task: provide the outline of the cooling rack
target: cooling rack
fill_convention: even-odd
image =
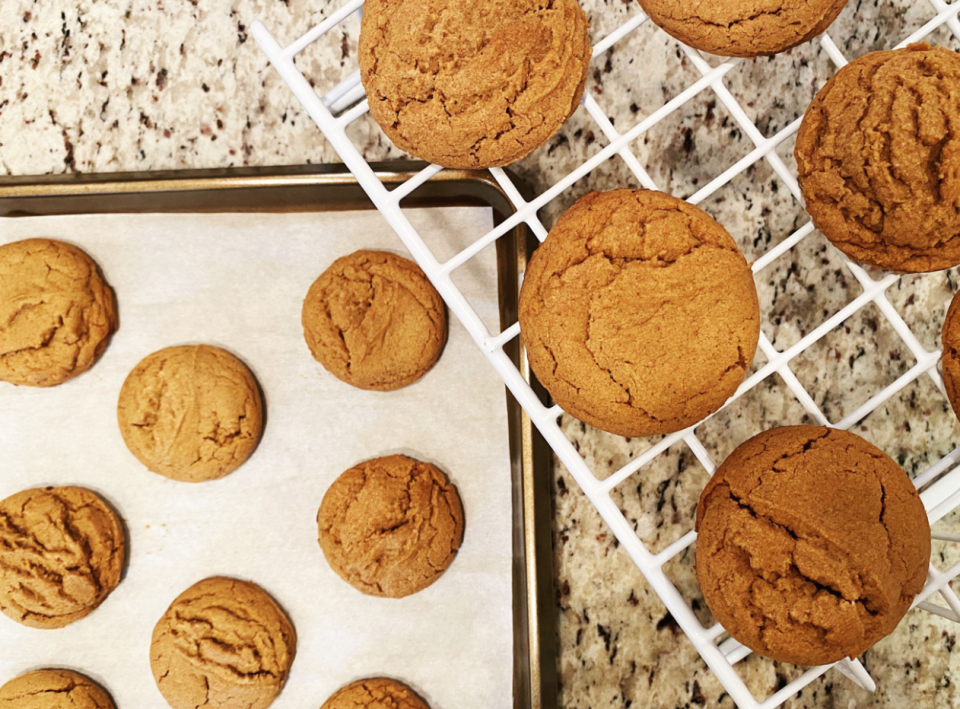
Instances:
[[[684,443],[711,476],[718,466],[694,430],[701,424],[663,438],[607,478],[598,479],[560,427],[561,408],[544,405],[503,350],[520,332],[518,322],[498,332],[488,328],[457,286],[453,277],[457,269],[523,222],[541,242],[548,234],[537,213],[611,158],[620,157],[641,187],[658,188],[629,145],[704,91],[713,93],[755,148],[687,200],[698,205],[760,161],[766,161],[800,204],[804,204],[798,184],[776,149],[798,131],[801,120],[795,120],[771,137],[765,137],[724,83],[724,77],[741,61],[731,60],[715,65],[694,49],[679,45],[700,78],[621,134],[589,92],[581,102],[608,144],[532,200],[526,200],[504,169],[489,170],[517,210],[514,215],[452,257],[441,260],[418,233],[401,208],[401,201],[439,172],[440,166],[429,166],[401,186],[390,189],[381,183],[349,137],[346,129],[369,111],[357,71],[321,97],[294,62],[301,52],[362,9],[363,0],[350,0],[289,46],[282,47],[262,23],[255,22],[251,31],[262,50],[421,267],[571,474],[734,701],[743,709],[774,709],[832,667],[866,690],[876,690],[876,684],[859,660],[846,659],[834,665],[810,668],[796,679],[768,696],[754,697],[734,667],[751,653],[716,624],[704,627],[663,567],[695,543],[695,532],[687,532],[657,552],[644,543],[611,497],[611,492],[676,443]],[[727,406],[771,376],[778,374],[814,422],[843,429],[851,427],[924,375],[943,392],[943,382],[938,370],[941,352],[926,350],[885,294],[901,277],[895,274],[872,274],[840,255],[846,268],[863,292],[791,346],[779,352],[763,333],[758,347],[768,361],[744,381]],[[915,358],[916,364],[840,421],[830,421],[792,371],[789,363],[871,303],[876,307]],[[960,504],[960,451],[958,447],[914,478],[932,525]],[[960,623],[960,600],[948,584],[960,574],[960,562],[942,570],[931,563],[927,584],[913,605]],[[938,0],[927,0],[936,15],[896,47],[920,41],[943,27],[960,39],[960,5]],[[755,275],[815,232],[809,221],[752,263]],[[649,20],[639,9],[593,46],[595,60]],[[838,70],[849,62],[828,32],[817,40]],[[958,543],[960,537],[935,533],[934,538]],[[946,605],[931,602],[937,594]]]

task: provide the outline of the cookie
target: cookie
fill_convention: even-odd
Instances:
[[[960,298],[954,297],[948,310],[942,330],[941,338],[943,347],[942,360],[942,375],[948,398],[955,412],[960,418]]]
[[[17,385],[47,387],[58,385],[88,370],[102,353],[118,326],[114,295],[89,256],[75,246],[49,239],[29,239],[0,246],[0,380]]]
[[[814,666],[856,657],[894,630],[925,583],[931,550],[930,527],[920,496],[903,470],[880,450],[854,434],[824,427],[790,426],[763,432],[738,447],[722,464],[701,495],[697,513],[696,574],[709,609],[730,635],[748,648],[779,661]]]
[[[457,489],[436,466],[399,455],[393,455],[365,462],[343,473],[326,492],[318,513],[319,543],[327,561],[336,573],[355,588],[368,595],[395,598],[406,597],[433,584],[451,564],[462,542],[464,526],[463,510]]]
[[[202,706],[211,709],[264,709],[272,703],[283,687],[295,655],[296,635],[287,617],[271,597],[255,584],[230,578],[210,577],[192,586],[175,599],[155,627],[150,648],[151,669],[160,692],[173,709],[195,709]]]
[[[759,310],[757,294],[750,268],[726,230],[703,211],[669,195],[651,191],[618,190],[587,195],[563,214],[530,261],[521,291],[519,316],[522,338],[535,374],[562,409],[593,426],[622,436],[650,436],[686,429],[720,408],[741,383],[754,355],[759,339]]]
[[[102,499],[91,491],[77,487],[49,487],[22,491],[0,502],[0,611],[17,622],[33,628],[61,628],[84,617],[96,609],[119,584],[125,553],[125,535],[119,518]]]
[[[87,677],[72,671],[60,669],[42,669],[19,676],[0,687],[0,706],[4,709],[115,709],[115,705],[107,693]]]
[[[869,53],[841,69],[818,94],[803,118],[794,150],[806,206],[817,228],[839,249],[856,261],[881,269],[914,273],[942,270],[960,264],[960,142],[954,137],[960,127],[960,56],[945,48],[916,44],[900,50]]]
[[[239,359],[217,347],[198,345],[166,348],[146,357],[129,374],[121,389],[117,410],[119,427],[128,449],[151,471],[179,481],[200,482],[220,478],[234,471],[252,455],[260,439],[263,423],[262,401],[258,386],[251,372]]]
[[[655,23],[676,39],[691,47],[716,55],[749,58],[777,54],[810,40],[826,31],[846,5],[848,0],[724,0],[720,2],[704,2],[700,0],[639,0],[643,9]]]
[[[305,340],[314,358],[339,379],[358,388],[379,391],[395,390],[413,383],[431,369],[439,357],[447,339],[447,321],[443,301],[420,268],[412,261],[387,252],[361,250],[337,260],[313,283],[303,303],[302,316]]]
[[[372,678],[354,682],[340,689],[328,698],[319,709],[429,709],[428,705],[424,702],[408,687],[398,682],[384,678]]]
[[[397,147],[419,158],[445,167],[471,169],[502,166],[520,159],[547,141],[569,118],[582,100],[591,53],[587,19],[577,0],[553,0],[549,4],[535,0],[368,0],[364,6],[359,45],[360,72],[372,116]]]

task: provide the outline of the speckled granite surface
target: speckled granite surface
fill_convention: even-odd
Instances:
[[[291,40],[339,4],[316,0],[5,0],[0,3],[0,174],[125,171],[332,162],[336,156],[256,48],[248,29],[254,18],[263,19],[281,42]],[[562,705],[568,709],[729,707],[733,705],[561,465],[555,469],[555,549]],[[893,635],[866,654],[863,661],[882,686],[871,696],[832,671],[785,705],[793,709],[840,707],[952,707],[960,702],[960,651],[954,651],[958,627],[914,611]],[[840,420],[915,364],[912,355],[874,307],[870,305],[791,363],[792,370],[831,421]],[[717,97],[707,90],[632,144],[635,155],[660,188],[687,197],[754,148]],[[862,291],[824,239],[815,233],[757,275],[766,334],[780,351],[791,346]],[[700,77],[671,39],[648,23],[594,61],[588,89],[620,131],[627,130]],[[613,491],[616,500],[645,543],[658,550],[688,530],[706,473],[684,446],[678,444]],[[725,84],[766,136],[799,117],[833,67],[816,41],[775,58],[743,62],[726,75]],[[855,428],[916,474],[960,443],[960,427],[943,396],[925,376],[886,403]],[[701,205],[726,225],[750,259],[755,258],[806,223],[804,211],[766,163],[739,176]],[[776,374],[698,429],[698,435],[717,461],[753,433],[778,424],[805,422],[805,411]],[[830,33],[848,58],[889,46],[925,23],[934,14],[927,0],[852,0]],[[513,168],[540,192],[606,145],[601,132],[582,108],[550,143]],[[902,279],[887,295],[925,347],[935,350],[947,303],[958,287],[956,271]],[[357,22],[353,20],[297,59],[321,93],[356,68]],[[655,442],[611,437],[567,418],[563,426],[597,475],[608,475]],[[542,211],[546,224],[588,190],[637,184],[624,162],[609,160]],[[597,40],[639,11],[636,0],[583,0]],[[756,696],[763,696],[797,675],[799,670],[752,657],[739,666]],[[370,160],[401,157],[368,119],[353,125],[351,135]],[[692,550],[667,569],[703,620],[709,619],[692,579]],[[937,544],[934,559],[943,566],[960,558],[958,550]],[[957,41],[941,29],[932,40],[958,49]],[[791,164],[792,140],[778,151]]]

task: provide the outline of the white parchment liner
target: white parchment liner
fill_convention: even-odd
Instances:
[[[336,258],[363,247],[404,253],[402,245],[376,212],[313,214],[123,215],[0,219],[0,243],[36,236],[58,237],[86,249],[101,266],[119,301],[120,329],[101,360],[89,372],[61,386],[43,390],[0,385],[0,499],[27,487],[74,484],[100,492],[121,514],[128,530],[129,565],[118,589],[90,616],[62,630],[30,630],[0,615],[0,684],[27,670],[48,666],[72,667],[103,683],[121,709],[165,708],[150,672],[148,653],[152,627],[176,595],[205,576],[226,575],[256,581],[288,612],[298,634],[297,657],[276,709],[316,709],[339,687],[361,677],[384,675],[408,682],[436,709],[512,707],[511,489],[505,392],[501,382],[459,324],[451,320],[449,342],[436,367],[418,383],[393,393],[363,392],[338,381],[313,360],[302,338],[301,303],[311,283]],[[339,474],[360,461],[397,451],[436,463],[460,489],[467,527],[463,547],[447,573],[429,589],[403,600],[372,599],[347,586],[327,565],[317,543],[316,513],[325,490]],[[223,346],[251,367],[266,394],[267,417],[264,437],[253,458],[223,480],[198,484],[176,483],[146,471],[125,448],[115,421],[117,396],[124,378],[143,356],[169,345],[204,342]],[[457,251],[493,227],[489,208],[418,210],[410,214],[426,237],[456,243]],[[486,321],[497,319],[495,254],[490,248],[457,272],[456,281]]]

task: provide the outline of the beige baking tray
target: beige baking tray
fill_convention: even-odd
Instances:
[[[283,211],[296,212],[373,209],[356,180],[339,166],[309,166],[288,168],[249,168],[209,171],[179,171],[151,173],[0,178],[0,217],[114,213]],[[506,391],[513,487],[513,552],[514,706],[518,709],[551,709],[556,706],[557,687],[552,556],[549,452],[519,406]],[[490,206],[497,224],[513,214],[513,206],[487,172],[443,171],[404,200],[404,207]],[[524,225],[497,241],[500,317],[504,327],[515,323],[519,282],[533,245]],[[376,165],[379,177],[387,185],[400,185],[424,167],[413,163]],[[524,355],[515,338],[508,352],[526,376],[530,377]]]

